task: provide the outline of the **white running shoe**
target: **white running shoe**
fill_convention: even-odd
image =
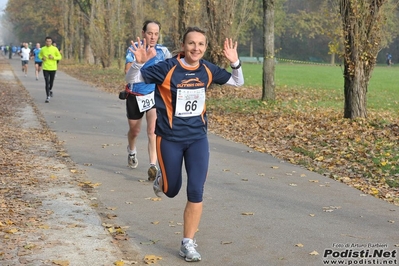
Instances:
[[[136,169],[138,165],[138,161],[136,157],[136,154],[129,154],[128,157],[128,165],[129,167],[134,169],[135,167]]]
[[[161,197],[161,193],[163,193],[162,188],[162,175],[161,171],[158,170],[157,176],[154,181],[153,185],[153,189],[155,194],[157,197]]]
[[[195,241],[190,239],[187,243],[184,244],[182,243],[179,253],[180,256],[184,258],[188,262],[194,262],[201,261],[201,255],[197,252],[195,248],[198,246]]]

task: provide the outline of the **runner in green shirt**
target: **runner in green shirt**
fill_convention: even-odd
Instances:
[[[52,90],[55,76],[57,69],[57,60],[61,60],[62,56],[57,47],[53,46],[52,43],[53,42],[51,37],[45,37],[45,46],[40,49],[39,58],[43,61],[42,65],[43,73],[45,81],[46,98],[45,102],[48,103],[51,97],[53,97],[53,92]]]

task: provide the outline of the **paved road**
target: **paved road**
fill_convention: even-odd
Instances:
[[[387,251],[380,260],[392,260],[390,265],[398,265],[397,252],[399,248],[399,207],[367,195],[336,181],[279,160],[269,155],[256,152],[243,145],[231,142],[210,133],[211,160],[208,179],[205,188],[204,212],[197,237],[198,249],[203,258],[202,265],[324,265],[323,261],[333,257],[323,258],[324,252],[332,252],[339,259],[351,250],[352,258],[343,258],[344,262],[355,264],[355,251],[364,250],[367,260],[364,265],[378,265],[371,256],[374,252]],[[182,213],[185,202],[185,183],[180,193],[174,200],[163,197],[161,201],[152,201],[153,194],[151,182],[140,182],[146,179],[147,164],[146,139],[145,132],[141,134],[138,145],[139,167],[133,170],[126,167],[126,142],[127,123],[125,115],[125,102],[118,99],[116,95],[109,94],[58,71],[54,87],[54,97],[50,103],[45,103],[44,80],[35,81],[32,65],[28,77],[24,77],[20,68],[20,60],[10,60],[16,74],[33,98],[36,105],[45,118],[49,126],[65,144],[67,150],[73,160],[93,183],[102,183],[98,188],[98,199],[116,215],[115,223],[129,227],[127,230],[132,246],[141,258],[150,253],[163,258],[156,265],[187,265],[177,254],[182,234]],[[319,255],[309,255],[316,250]]]

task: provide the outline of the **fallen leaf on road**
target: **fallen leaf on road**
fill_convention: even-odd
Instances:
[[[49,229],[50,227],[50,226],[45,224],[40,226],[39,227],[39,228],[44,229]]]
[[[125,234],[125,231],[120,227],[115,227],[115,231],[116,233],[121,235]]]
[[[159,241],[160,240],[149,240],[151,241],[141,242],[140,243],[140,244],[145,245],[152,245]]]
[[[316,251],[312,251],[312,252],[308,254],[312,255],[318,255],[320,254]]]
[[[300,243],[299,243],[294,246],[298,247],[304,247],[304,245]]]
[[[101,185],[101,183],[91,183],[90,181],[87,181],[79,183],[79,186],[83,188],[93,188],[97,187]]]
[[[130,239],[125,235],[114,235],[113,237],[114,239],[119,241],[123,240],[124,241]]]
[[[123,261],[125,264],[130,265],[138,264],[138,261],[123,260],[120,261]]]
[[[160,201],[163,199],[159,197],[154,197],[149,199],[152,201]]]
[[[26,249],[30,249],[29,250],[34,248],[37,247],[33,244],[29,244],[22,246]]]
[[[17,233],[19,231],[15,228],[13,228],[11,229],[6,231],[6,233],[13,234]]]
[[[330,206],[328,207],[323,207],[323,211],[326,212],[332,212],[336,209],[340,209],[342,207],[340,206]]]
[[[102,223],[102,226],[106,228],[114,227],[113,226],[113,224]]]
[[[144,258],[144,262],[147,264],[153,264],[160,260],[162,260],[162,257],[157,256],[153,255],[146,255]]]
[[[105,216],[109,219],[113,219],[117,217],[117,215],[113,214],[108,214]]]
[[[67,225],[67,228],[75,228],[79,225],[75,224],[71,224]]]
[[[53,260],[52,263],[57,265],[64,266],[68,266],[70,265],[69,261],[59,260]]]

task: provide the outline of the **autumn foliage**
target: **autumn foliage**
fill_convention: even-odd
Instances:
[[[317,100],[317,92],[300,95],[298,91],[280,88],[277,98],[277,103],[269,107],[267,103],[253,110],[243,108],[235,109],[225,108],[216,104],[208,105],[208,111],[210,115],[210,130],[227,139],[245,144],[258,151],[269,153],[278,158],[303,166],[308,169],[341,181],[364,192],[394,203],[399,204],[399,118],[387,113],[369,112],[369,118],[352,120],[342,118],[342,113],[331,109],[315,108],[311,101]],[[261,90],[257,88],[250,88],[238,89],[225,86],[208,92],[208,97],[212,99],[260,99]],[[284,106],[278,103],[283,99],[288,102],[290,98],[299,104],[292,106]]]

